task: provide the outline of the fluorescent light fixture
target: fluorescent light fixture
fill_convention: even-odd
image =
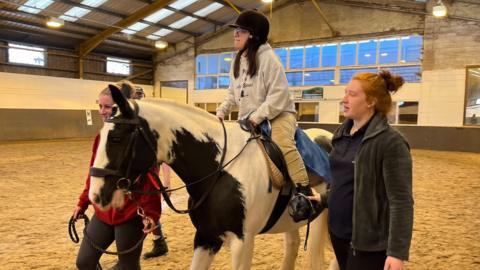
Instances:
[[[312,74],[308,73],[304,73],[304,76],[308,77],[309,76]]]
[[[476,100],[476,105],[480,105],[480,98]]]
[[[174,13],[173,11],[164,9],[162,9],[144,18],[145,21],[150,21],[148,22],[156,23],[161,20],[165,18]]]
[[[179,0],[169,5],[171,7],[180,10],[198,1],[199,0]]]
[[[198,16],[204,17],[223,7],[223,5],[219,3],[212,3],[206,7],[195,12],[194,14]]]
[[[30,0],[18,7],[18,10],[26,12],[33,14],[37,14],[49,6],[55,1],[52,0]]]
[[[441,0],[439,0],[435,6],[433,6],[432,12],[433,16],[438,18],[443,17],[445,17],[447,14],[447,9],[446,7]]]
[[[232,58],[230,57],[225,57],[223,60],[227,62],[233,61],[232,60]]]
[[[368,58],[371,57],[371,54],[367,53],[363,55],[365,56],[364,57]]]
[[[185,17],[169,25],[170,27],[174,28],[179,29],[197,20],[198,19],[188,16]]]
[[[388,56],[388,53],[384,53],[386,52],[382,53],[381,52],[380,56],[384,57]]]
[[[46,23],[47,26],[53,28],[59,28],[63,26],[64,26],[64,20],[57,18],[52,17],[48,19]]]
[[[275,0],[262,0],[262,2],[267,3],[271,3]]]
[[[157,40],[155,43],[155,47],[158,49],[164,49],[168,46],[168,42],[161,40]]]

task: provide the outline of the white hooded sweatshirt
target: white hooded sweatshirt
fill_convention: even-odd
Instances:
[[[290,112],[295,113],[295,106],[288,88],[288,84],[283,66],[269,44],[265,43],[258,48],[257,55],[257,61],[258,70],[255,76],[251,77],[247,74],[248,70],[248,59],[242,54],[240,62],[239,76],[236,80],[233,74],[234,64],[233,60],[230,71],[230,83],[228,95],[223,102],[217,109],[217,116],[223,117],[229,113],[232,106],[238,105],[239,109],[239,119],[246,118],[251,112],[250,119],[259,124],[266,119],[271,120],[283,112]]]

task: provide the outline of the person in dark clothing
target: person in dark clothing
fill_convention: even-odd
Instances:
[[[329,231],[337,260],[342,270],[368,269],[373,270],[404,270],[404,261],[408,259],[413,227],[412,164],[408,143],[401,134],[389,125],[386,116],[392,106],[391,93],[395,93],[404,83],[403,77],[392,75],[388,70],[377,73],[364,73],[356,74],[346,87],[343,102],[345,120],[335,133],[332,140],[333,149],[330,155],[330,161],[332,173],[332,182],[330,192],[323,196],[315,192],[311,199],[327,201],[329,210]]]

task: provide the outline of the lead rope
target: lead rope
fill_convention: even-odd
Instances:
[[[84,224],[85,230],[86,232],[86,228],[89,222],[89,217],[84,214],[79,214],[77,219],[74,219],[72,215],[69,221],[68,230],[68,231],[70,238],[74,243],[79,243],[79,237],[76,228],[75,224],[78,219],[84,219]],[[96,266],[96,270],[103,270],[99,261]]]

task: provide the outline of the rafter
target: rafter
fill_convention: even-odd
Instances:
[[[169,6],[166,6],[164,9],[170,10],[175,12],[178,13],[188,16],[211,23],[215,25],[221,26],[225,24],[224,23],[205,17],[199,16],[187,11],[183,10],[176,9]],[[139,1],[150,4],[153,1],[149,0],[139,0]]]
[[[117,17],[123,19],[127,18],[128,16],[127,14],[123,14],[103,7],[90,7],[90,6],[75,2],[71,0],[56,0],[54,1],[59,2],[67,4],[72,6],[79,7],[93,11],[102,13]],[[160,28],[164,28],[173,31],[182,33],[191,36],[197,36],[200,34],[180,29],[176,29],[160,23],[154,23],[147,21],[143,20],[143,19],[138,21],[141,22],[151,26],[156,26]],[[146,16],[143,17],[147,17],[147,14]]]
[[[99,33],[93,37],[83,42],[79,47],[79,57],[81,58],[87,54],[91,51],[111,35],[118,32],[143,18],[144,18],[159,10],[169,4],[173,0],[158,0],[149,5],[141,8],[129,16],[116,23],[115,25],[108,28]]]

